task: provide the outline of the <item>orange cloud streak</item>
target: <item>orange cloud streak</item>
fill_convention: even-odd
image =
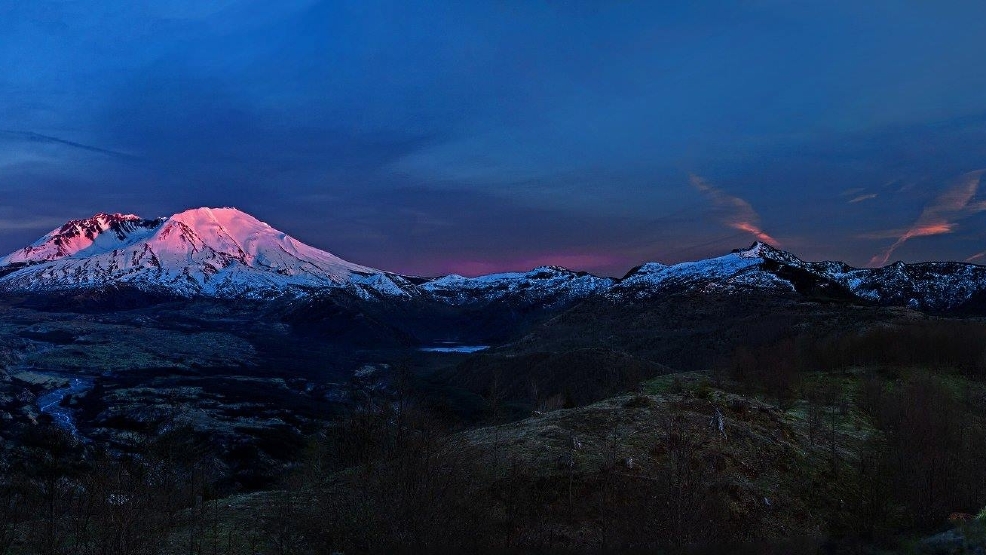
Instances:
[[[986,210],[986,201],[974,202],[984,170],[978,170],[963,175],[958,183],[943,192],[930,204],[926,206],[915,223],[896,239],[894,243],[883,252],[873,256],[869,266],[884,266],[896,249],[912,238],[952,233],[957,225],[956,221],[972,214]]]
[[[766,243],[779,247],[781,243],[764,231],[760,226],[760,217],[750,204],[743,199],[726,193],[720,189],[711,185],[699,176],[692,174],[689,179],[693,186],[711,199],[714,206],[719,213],[724,224],[732,228],[752,234],[757,240]]]

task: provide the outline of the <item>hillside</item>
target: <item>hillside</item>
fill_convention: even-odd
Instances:
[[[185,552],[189,545],[235,555],[280,548],[295,553],[320,553],[315,544],[346,552],[389,552],[411,544],[417,551],[556,552],[779,553],[939,553],[965,553],[955,538],[972,537],[984,526],[976,522],[949,524],[949,513],[976,511],[982,490],[968,473],[973,469],[981,431],[962,438],[958,423],[944,418],[962,410],[975,424],[984,422],[984,408],[955,393],[963,388],[977,396],[986,393],[981,381],[917,369],[892,376],[868,367],[803,375],[801,394],[782,403],[751,385],[731,378],[717,386],[703,373],[676,374],[645,382],[638,392],[612,397],[590,405],[532,416],[516,422],[447,434],[416,409],[397,420],[384,406],[320,438],[283,490],[231,496],[178,512],[171,526],[156,532],[172,554]],[[925,391],[946,414],[917,421],[909,415],[929,401],[917,392]],[[949,472],[934,496],[919,475]],[[924,457],[950,448],[956,457],[941,465]]]

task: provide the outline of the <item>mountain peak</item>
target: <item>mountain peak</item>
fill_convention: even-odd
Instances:
[[[752,257],[762,257],[765,255],[769,255],[784,252],[762,241],[755,241],[752,245],[744,249],[736,249],[731,252],[745,256]]]
[[[186,210],[173,215],[170,219],[188,222],[216,222],[225,225],[238,221],[244,221],[252,223],[256,222],[263,226],[270,227],[267,223],[261,222],[251,215],[243,211],[233,207],[222,207],[218,208],[208,207],[200,207]]]
[[[384,272],[345,261],[332,254],[307,245],[236,208],[214,208],[202,207],[184,211],[165,218],[146,220],[134,215],[98,214],[89,219],[71,221],[41,238],[35,244],[0,259],[0,266],[9,266],[1,284],[9,288],[35,290],[99,286],[122,283],[144,289],[167,290],[184,295],[237,296],[253,292],[282,292],[298,287],[351,286],[364,289],[386,290],[388,295],[402,289]],[[373,285],[372,275],[380,277],[380,286]]]
[[[761,241],[756,241],[749,247],[745,249],[735,249],[730,253],[738,255],[743,258],[759,258],[787,264],[800,264],[803,262],[798,257],[786,251],[777,248]]]
[[[85,237],[91,240],[104,231],[114,230],[128,223],[137,223],[145,221],[138,216],[132,214],[110,213],[100,212],[88,218],[72,220],[49,233],[44,237],[65,238],[80,236]]]
[[[163,220],[146,220],[132,214],[108,213],[98,213],[88,218],[72,220],[51,231],[29,246],[14,252],[0,259],[0,265],[40,263],[76,255],[85,251],[100,251],[115,248],[124,243],[134,234],[154,230]]]

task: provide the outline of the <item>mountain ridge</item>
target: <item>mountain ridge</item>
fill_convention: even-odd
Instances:
[[[862,303],[905,306],[926,311],[951,311],[986,295],[986,266],[962,262],[895,263],[879,268],[856,268],[839,261],[810,262],[760,241],[717,257],[672,264],[648,262],[631,269],[623,278],[609,278],[555,266],[540,266],[526,272],[504,272],[468,278],[454,274],[432,278],[406,276],[353,263],[301,242],[240,210],[228,208],[194,208],[166,217],[147,219],[131,214],[97,214],[89,218],[67,222],[26,247],[0,258],[0,291],[37,293],[92,289],[113,286],[186,297],[249,298],[269,299],[284,296],[304,296],[342,289],[365,301],[422,299],[446,305],[472,307],[501,303],[527,307],[558,308],[596,295],[617,302],[633,302],[684,291],[738,293],[750,289],[846,299]]]

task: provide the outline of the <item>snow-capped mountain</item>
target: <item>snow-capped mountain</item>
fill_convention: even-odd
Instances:
[[[954,262],[934,262],[910,264],[899,262],[877,269],[854,268],[842,262],[806,262],[791,254],[759,242],[748,248],[734,251],[723,256],[669,266],[656,263],[645,264],[633,270],[605,294],[611,299],[644,299],[679,291],[735,292],[752,289],[764,291],[793,292],[844,298],[863,302],[936,311],[956,309],[973,300],[977,295],[986,294],[986,266]]]
[[[554,266],[542,266],[527,272],[513,272],[493,274],[471,278],[453,274],[429,281],[421,285],[421,289],[427,292],[434,298],[453,305],[465,305],[507,301],[507,299],[551,307],[607,291],[617,281],[611,278],[602,278],[583,272],[577,272]]]
[[[132,214],[98,214],[88,219],[71,221],[40,238],[36,243],[0,258],[0,290],[36,292],[119,287],[184,296],[269,298],[345,291],[363,300],[419,300],[440,305],[478,309],[495,304],[506,310],[558,309],[595,296],[615,302],[652,299],[680,292],[731,293],[754,291],[831,297],[866,303],[903,306],[932,311],[953,310],[974,303],[986,305],[986,266],[952,262],[910,264],[896,263],[877,269],[859,269],[840,262],[809,262],[760,242],[718,257],[670,265],[653,262],[637,267],[619,280],[547,265],[527,272],[498,273],[474,278],[452,275],[431,279],[411,278],[349,262],[298,241],[247,214],[232,208],[197,208],[164,218],[144,219]]]
[[[30,246],[0,258],[0,287],[7,290],[40,291],[102,287],[109,285],[124,285],[147,291],[162,291],[183,296],[258,297],[301,292],[312,288],[341,287],[350,289],[361,296],[406,296],[415,291],[413,285],[402,277],[348,262],[328,253],[302,243],[247,214],[232,208],[198,208],[154,220],[145,220],[133,215],[99,214],[89,219],[72,221],[50,232]]]
[[[609,297],[615,299],[627,298],[638,299],[676,291],[697,289],[711,291],[739,287],[750,287],[788,291],[796,290],[792,283],[767,270],[764,263],[769,255],[766,250],[771,248],[757,242],[750,249],[735,251],[723,256],[698,261],[667,265],[659,263],[647,263],[634,269],[607,293]]]

